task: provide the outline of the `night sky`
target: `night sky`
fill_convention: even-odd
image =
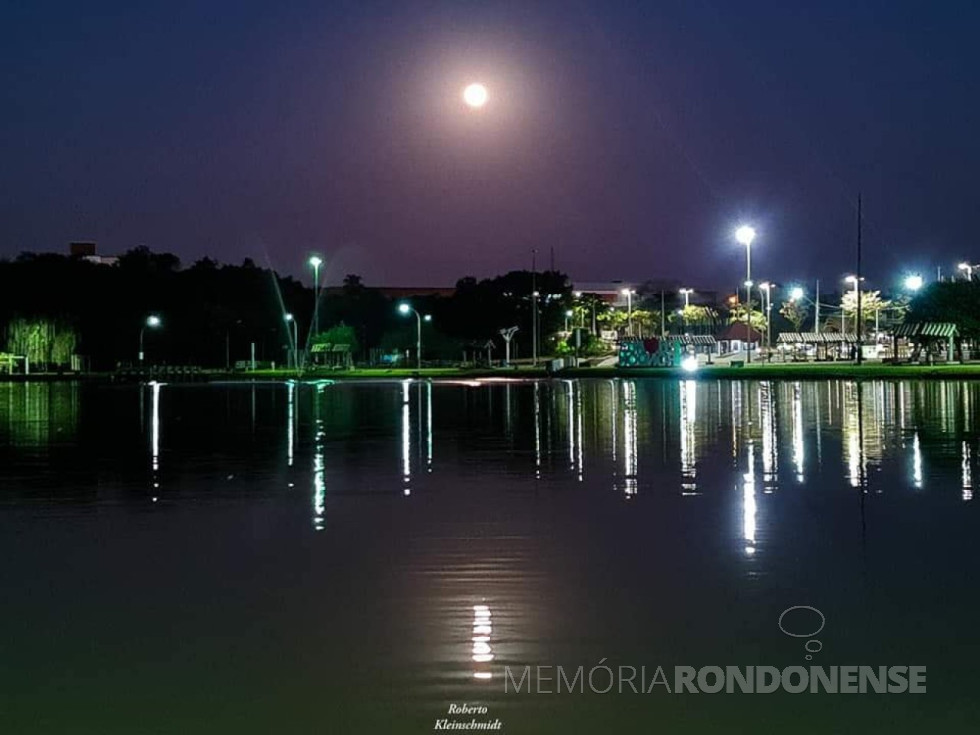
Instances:
[[[530,265],[531,247],[545,266],[554,246],[557,266],[582,281],[676,277],[696,287],[729,287],[742,278],[744,254],[731,232],[742,219],[757,226],[752,275],[786,282],[819,277],[833,283],[853,268],[856,193],[864,193],[867,274],[872,287],[887,287],[911,269],[932,277],[963,259],[980,262],[978,187],[980,172],[980,3],[954,1],[664,2],[199,2],[62,2],[6,0],[0,8],[0,257],[26,250],[64,251],[72,240],[95,240],[106,255],[143,243],[191,262],[205,255],[238,263],[246,256],[295,274],[313,249],[326,255],[330,283],[356,271],[370,284],[442,285],[468,274],[480,277]],[[491,102],[479,112],[464,107],[460,91],[472,80],[488,85]]]

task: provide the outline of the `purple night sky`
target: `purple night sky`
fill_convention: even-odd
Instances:
[[[295,274],[313,249],[326,256],[328,282],[359,272],[368,284],[450,284],[463,275],[485,276],[529,265],[531,247],[545,266],[552,246],[559,267],[581,281],[677,277],[696,287],[729,287],[740,281],[745,259],[731,232],[742,219],[757,226],[752,275],[782,281],[838,278],[853,268],[856,193],[864,194],[868,277],[873,288],[887,288],[910,269],[931,277],[962,259],[980,259],[975,178],[979,170],[980,48],[975,42],[980,6],[966,2],[614,2],[103,2],[13,1],[0,8],[0,160],[0,257],[26,250],[66,251],[69,240],[95,240],[106,255],[142,244],[192,261],[205,255],[239,263],[245,256]],[[478,112],[463,106],[460,90],[472,80],[488,85],[491,102]]]

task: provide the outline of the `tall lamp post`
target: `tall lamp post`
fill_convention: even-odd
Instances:
[[[752,285],[751,276],[751,245],[756,236],[756,232],[753,227],[746,225],[740,225],[735,232],[736,241],[745,246],[746,254],[746,277],[745,281],[746,293],[746,338],[747,342],[746,351],[747,362],[751,362],[751,345],[750,338],[751,324],[750,320],[751,312],[751,289]]]
[[[155,315],[150,315],[145,318],[144,324],[141,327],[139,335],[139,340],[138,359],[141,367],[144,362],[144,335],[146,327],[155,328],[159,328],[162,323],[161,319]]]
[[[855,303],[856,305],[858,296],[859,286],[859,280],[856,276],[852,275],[845,276],[845,282],[852,283],[854,287]],[[857,321],[858,317],[856,315],[855,320],[855,327],[857,332]]]
[[[399,304],[398,310],[401,314],[406,315],[410,313],[414,313],[417,319],[417,358],[416,363],[419,370],[421,369],[421,356],[422,342],[421,329],[422,321],[431,322],[432,316],[427,314],[423,317],[417,310],[407,303],[403,303]]]
[[[627,297],[628,321],[628,332],[630,337],[633,337],[632,314],[632,296],[635,292],[633,289],[625,288],[620,292]]]
[[[314,335],[319,333],[319,316],[318,316],[320,296],[320,286],[319,271],[323,261],[319,256],[314,255],[309,258],[309,263],[312,267],[314,272],[314,307],[312,329]]]
[[[294,315],[291,313],[285,313],[284,318],[287,323],[287,331],[291,325],[292,338],[290,351],[294,370],[298,368],[298,358],[297,354],[298,344],[298,327]]]
[[[574,298],[579,309],[579,326],[584,329],[585,327],[585,310],[581,302],[583,295],[581,291],[575,291],[573,294]]]
[[[689,308],[690,304],[689,297],[695,291],[691,288],[682,288],[678,291],[684,296],[685,305],[684,306],[685,310]]]

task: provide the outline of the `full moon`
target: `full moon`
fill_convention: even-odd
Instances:
[[[463,98],[466,104],[473,108],[479,108],[485,105],[488,99],[488,91],[484,85],[477,83],[473,83],[466,87],[463,92]]]

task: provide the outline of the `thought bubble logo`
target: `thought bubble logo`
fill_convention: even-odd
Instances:
[[[785,609],[778,618],[778,626],[785,635],[795,638],[809,638],[804,646],[806,652],[805,659],[811,661],[812,655],[822,650],[822,642],[812,637],[820,633],[826,625],[826,619],[823,613],[815,607],[804,605],[797,605]],[[797,632],[801,629],[811,628],[817,626],[807,632]],[[818,617],[820,622],[815,618],[810,613]],[[797,611],[810,611],[806,612],[795,612]]]

